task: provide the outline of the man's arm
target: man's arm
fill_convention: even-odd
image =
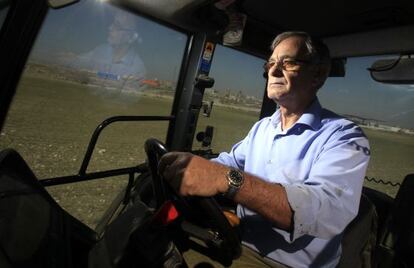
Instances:
[[[292,220],[293,212],[289,204],[286,192],[283,186],[279,184],[271,183],[265,181],[255,176],[245,173],[245,181],[240,190],[235,196],[234,201],[256,212],[271,221],[276,227],[289,231],[293,229]]]
[[[159,167],[159,171],[178,193],[184,196],[212,196],[225,193],[228,189],[228,185],[226,177],[229,167],[222,165],[188,153],[183,153],[173,152],[165,155],[161,160]],[[272,222],[277,227],[289,231],[292,227],[292,217],[293,213],[290,207],[285,190],[280,184],[268,183],[257,177],[244,172],[245,179],[244,183],[237,194],[235,196],[234,201],[250,209],[255,211]]]

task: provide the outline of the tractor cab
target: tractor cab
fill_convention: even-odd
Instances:
[[[208,198],[184,198],[174,192],[157,172],[158,161],[167,151],[188,151],[210,160],[244,138],[255,122],[274,113],[278,107],[266,94],[267,76],[262,67],[271,54],[270,44],[276,35],[285,31],[304,31],[323,40],[331,51],[332,67],[328,78],[318,95],[321,104],[359,125],[370,140],[370,161],[364,183],[358,215],[344,231],[340,267],[413,267],[414,233],[414,159],[414,89],[414,3],[400,0],[389,3],[350,0],[291,3],[271,0],[162,1],[128,0],[44,0],[38,1],[0,0],[0,78],[0,267],[192,267],[198,260],[188,260],[187,252],[196,251],[206,256],[219,266],[230,266],[241,255],[241,239],[233,203],[220,196]]]

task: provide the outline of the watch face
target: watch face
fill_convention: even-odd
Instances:
[[[230,170],[229,172],[229,176],[231,180],[231,183],[235,185],[240,185],[243,181],[243,177],[241,173],[239,171],[235,170]]]

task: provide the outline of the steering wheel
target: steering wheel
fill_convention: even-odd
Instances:
[[[156,200],[156,207],[159,208],[166,200],[172,200],[177,209],[184,218],[190,221],[195,221],[197,225],[202,224],[207,222],[209,229],[213,230],[214,235],[209,239],[212,241],[206,241],[207,246],[214,247],[219,250],[221,259],[226,265],[230,265],[232,260],[240,256],[241,252],[241,245],[239,237],[235,229],[231,225],[223,213],[215,199],[211,197],[183,197],[177,194],[161,177],[158,173],[158,163],[161,156],[168,152],[166,148],[160,141],[154,139],[148,139],[145,143],[145,149],[148,159],[148,164],[152,177],[153,189]]]

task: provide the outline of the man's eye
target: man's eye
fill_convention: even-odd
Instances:
[[[284,62],[283,60],[283,65],[288,66],[293,66],[297,65],[296,61],[290,60],[285,60]]]
[[[275,62],[268,62],[268,66],[271,67],[275,65]]]

